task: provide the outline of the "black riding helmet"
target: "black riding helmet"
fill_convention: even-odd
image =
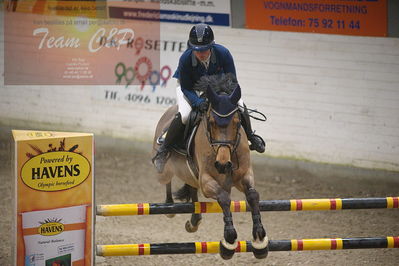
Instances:
[[[189,34],[188,46],[192,49],[196,51],[204,51],[210,49],[214,42],[215,44],[213,31],[210,26],[206,24],[200,23],[192,27]]]

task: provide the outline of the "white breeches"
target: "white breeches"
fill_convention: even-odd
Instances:
[[[182,91],[180,86],[177,86],[176,91],[177,100],[178,108],[178,112],[180,112],[182,119],[183,124],[186,124],[187,121],[192,108],[188,100],[184,95]],[[240,111],[243,111],[244,102],[241,98],[238,102],[238,104]]]
[[[177,101],[178,107],[178,111],[180,112],[183,124],[186,124],[187,121],[190,113],[192,109],[190,104],[188,100],[184,95],[182,91],[180,86],[179,85],[176,89]]]

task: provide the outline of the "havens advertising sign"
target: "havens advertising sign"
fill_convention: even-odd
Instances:
[[[49,152],[34,157],[27,161],[22,168],[21,177],[24,183],[31,188],[42,191],[58,191],[71,188],[77,186],[86,180],[91,170],[89,162],[85,157],[77,153],[69,152]]]
[[[15,206],[13,216],[14,234],[12,247],[14,256],[12,265],[93,265],[94,261],[94,184],[93,165],[94,161],[93,134],[85,133],[14,130],[12,132],[14,139],[13,146],[15,162],[13,198],[15,202],[10,205]]]

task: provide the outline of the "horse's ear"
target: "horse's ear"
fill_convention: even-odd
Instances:
[[[241,89],[239,85],[237,83],[237,86],[230,96],[231,103],[235,104],[233,105],[237,104],[241,97]]]
[[[207,89],[207,97],[211,104],[211,105],[216,106],[218,101],[218,96],[208,84]]]

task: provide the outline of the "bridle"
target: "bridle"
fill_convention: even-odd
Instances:
[[[223,146],[228,147],[230,151],[230,155],[235,154],[241,138],[240,129],[241,125],[241,121],[239,121],[235,135],[235,138],[231,140],[227,140],[221,139],[223,140],[213,138],[212,132],[210,124],[210,116],[212,112],[218,116],[222,118],[225,118],[231,116],[229,115],[234,115],[239,111],[238,107],[237,107],[227,114],[221,114],[216,111],[211,107],[210,107],[207,113],[205,118],[206,120],[206,125],[205,130],[207,137],[209,143],[213,150],[216,155],[219,149],[219,148]],[[240,116],[238,116],[239,118],[240,120]]]

